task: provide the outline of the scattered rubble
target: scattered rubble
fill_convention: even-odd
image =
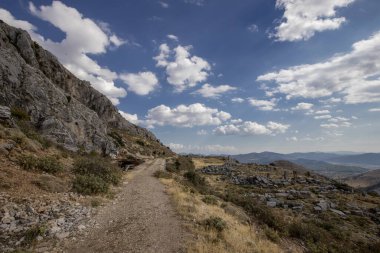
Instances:
[[[29,236],[30,237],[31,231],[36,230],[40,232],[33,239],[41,241],[47,238],[55,238],[59,240],[69,237],[72,233],[85,228],[81,223],[85,221],[91,216],[93,212],[92,208],[84,206],[78,203],[82,196],[72,193],[62,193],[58,200],[50,200],[45,196],[40,196],[40,198],[32,198],[17,199],[4,193],[0,193],[0,252],[12,252],[18,247],[22,246]]]

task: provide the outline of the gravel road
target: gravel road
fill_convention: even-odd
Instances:
[[[184,243],[186,239],[186,231],[181,225],[181,219],[176,213],[170,201],[169,197],[165,192],[165,187],[152,175],[156,170],[163,169],[165,162],[163,159],[156,159],[145,163],[133,169],[130,179],[125,182],[120,193],[118,193],[117,197],[104,207],[100,207],[99,212],[92,219],[96,222],[97,226],[89,228],[85,232],[85,236],[68,246],[65,252],[76,252],[80,253],[91,252],[121,252],[146,253],[153,252],[157,253],[184,252]]]

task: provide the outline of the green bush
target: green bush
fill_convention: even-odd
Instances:
[[[54,174],[59,172],[63,170],[63,166],[62,165],[57,158],[52,156],[50,157],[44,157],[38,158],[31,155],[23,155],[18,158],[18,162],[21,167],[26,170],[35,170],[42,171],[48,173]]]
[[[17,118],[15,119],[29,121],[30,119],[30,117],[27,112],[23,109],[19,107],[12,107],[11,109],[11,113],[12,117]]]
[[[203,197],[202,200],[204,203],[212,205],[217,205],[218,203],[218,202],[215,196],[209,195],[207,195]]]
[[[122,136],[118,133],[114,131],[108,134],[111,138],[113,138],[115,145],[119,147],[123,147],[125,146]]]
[[[218,231],[219,232],[223,231],[226,227],[227,229],[227,224],[224,220],[219,217],[214,216],[210,216],[212,217],[205,219],[202,223],[202,224],[206,229],[211,230],[209,229],[214,229]]]
[[[31,228],[25,232],[24,237],[25,238],[23,242],[24,245],[28,245],[32,243],[36,240],[38,236],[43,236],[46,232],[46,227],[42,225],[43,226],[39,225]]]
[[[105,158],[95,157],[87,157],[85,158],[81,158],[77,159],[74,163],[74,168],[73,170],[75,174],[82,175],[93,175],[100,178],[107,183],[114,184],[116,185],[120,182],[122,174],[121,170],[115,165],[111,163],[111,161]]]
[[[189,181],[195,186],[203,186],[205,185],[205,181],[204,178],[194,171],[187,171],[184,175],[185,178]]]
[[[73,187],[74,191],[75,191],[82,194],[90,195],[94,194],[107,193],[109,189],[110,184],[105,181],[101,178],[95,175],[77,175],[73,182]]]
[[[79,193],[90,195],[90,194],[94,194],[107,193],[111,184],[116,185],[121,181],[122,173],[120,169],[116,165],[112,164],[110,160],[104,158],[96,157],[88,157],[84,158],[80,158],[75,161],[73,171],[76,175],[73,184],[73,190]]]
[[[297,238],[306,241],[306,242],[317,243],[321,241],[325,241],[325,239],[329,238],[329,235],[327,235],[326,231],[319,227],[315,225],[310,223],[300,222],[295,222],[291,224],[290,224],[288,228],[288,232],[291,237]]]

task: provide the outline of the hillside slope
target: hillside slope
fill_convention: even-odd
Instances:
[[[90,83],[77,78],[60,64],[56,57],[31,40],[27,32],[10,26],[0,20],[0,105],[9,107],[19,113],[25,112],[38,132],[49,139],[73,151],[81,149],[115,155],[120,151],[112,133],[116,130],[128,135],[140,138],[149,142],[159,142],[152,133],[129,122],[120,115],[109,99],[91,87]]]

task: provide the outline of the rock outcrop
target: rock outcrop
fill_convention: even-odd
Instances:
[[[155,142],[159,142],[152,133],[125,120],[107,97],[94,89],[89,82],[80,80],[67,70],[55,57],[32,40],[27,32],[10,26],[0,20],[0,105],[12,108],[22,108],[30,117],[30,121],[41,135],[71,150],[76,150],[83,148],[88,151],[94,150],[108,154],[117,154],[118,148],[109,134],[115,129],[125,131],[130,135],[135,136]]]

